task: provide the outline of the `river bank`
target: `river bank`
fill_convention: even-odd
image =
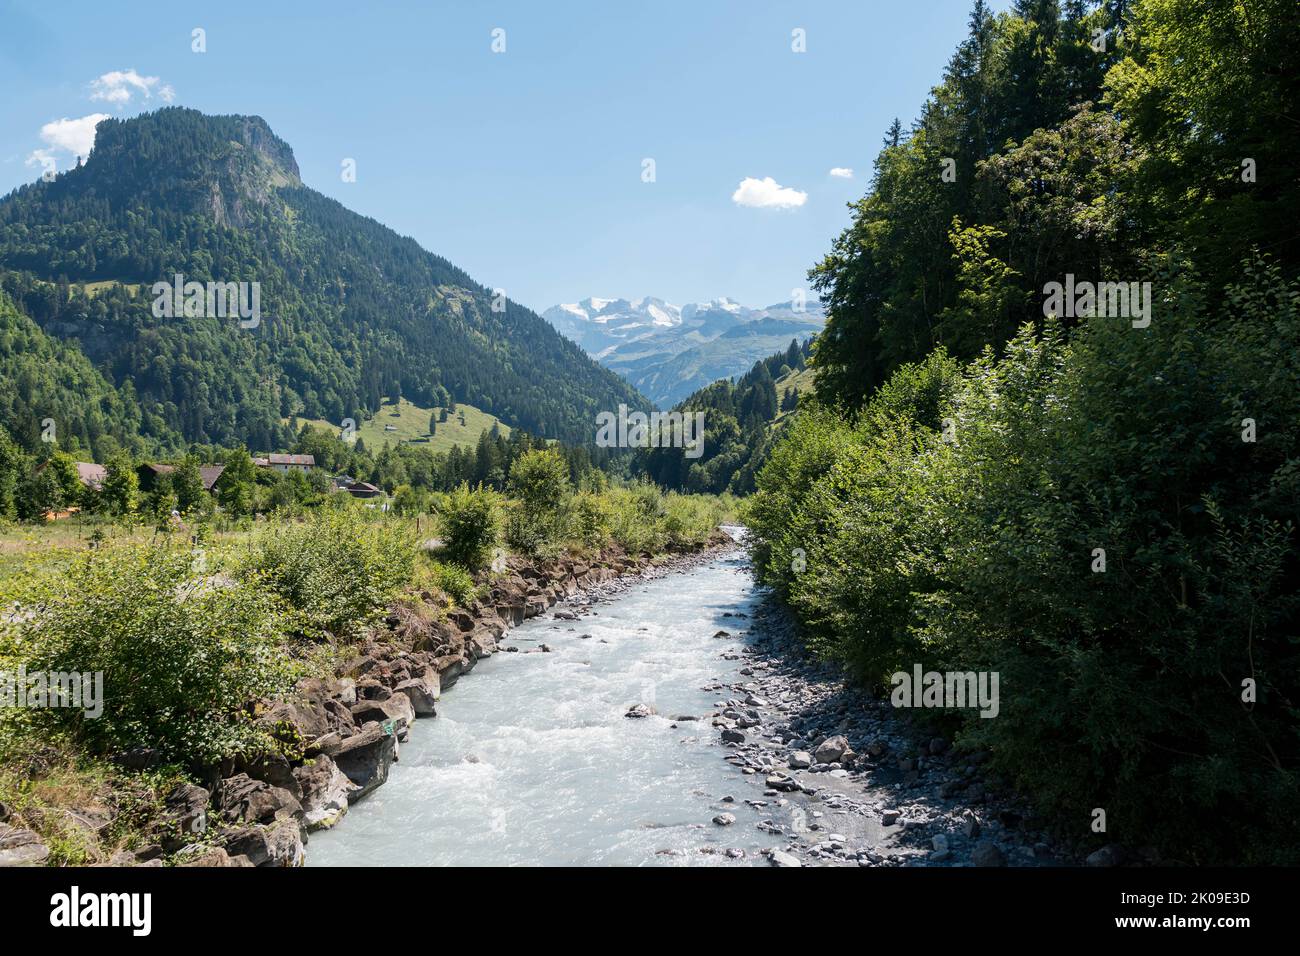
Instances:
[[[787,612],[767,599],[737,634],[745,661],[740,680],[715,687],[728,695],[715,719],[728,760],[754,779],[764,795],[757,808],[784,811],[758,824],[785,838],[785,846],[771,857],[778,865],[914,866],[919,865],[1027,866],[1068,865],[1080,861],[1051,838],[1029,808],[1011,793],[1005,781],[984,772],[982,754],[956,754],[946,739],[929,735],[882,700],[846,685],[836,668],[809,660]]]
[[[733,546],[642,575],[621,578],[598,593],[584,594],[511,632],[509,644],[547,657],[495,662],[443,702],[437,727],[406,744],[393,781],[356,811],[348,826],[318,836],[311,865],[916,865],[1039,866],[1071,862],[1022,807],[982,771],[978,757],[953,757],[945,741],[925,736],[881,702],[844,687],[834,670],[806,660],[788,617],[753,583],[746,554]]]

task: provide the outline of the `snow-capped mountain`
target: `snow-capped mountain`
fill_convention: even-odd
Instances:
[[[679,306],[649,295],[639,299],[593,297],[551,307],[542,314],[557,329],[606,366],[619,373],[664,409],[711,382],[746,372],[757,361],[787,347],[792,339],[803,340],[819,332],[826,320],[820,301],[814,298],[797,308],[792,301],[761,308],[749,308],[727,297]]]

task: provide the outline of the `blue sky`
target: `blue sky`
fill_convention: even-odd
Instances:
[[[0,194],[39,176],[42,149],[64,169],[90,122],[74,123],[98,112],[123,117],[171,103],[212,113],[260,114],[294,149],[305,183],[396,229],[536,310],[589,296],[657,296],[679,303],[728,296],[755,307],[787,299],[850,218],[845,204],[863,195],[883,133],[895,115],[910,123],[965,30],[970,0],[747,2],[355,3],[31,3],[0,0],[0,83],[8,101],[0,117]],[[207,53],[191,51],[195,27],[206,32]],[[343,159],[356,161],[356,182],[341,180]],[[794,29],[805,30],[806,53],[791,51]],[[505,52],[493,53],[493,29],[504,29]],[[643,160],[654,159],[655,182],[643,182]]]

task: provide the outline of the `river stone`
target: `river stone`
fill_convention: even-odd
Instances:
[[[724,728],[721,732],[721,738],[722,742],[727,743],[742,744],[746,742],[746,735],[739,730],[728,728]]]
[[[1005,859],[1003,853],[993,841],[983,840],[978,843],[972,852],[972,864],[981,867],[1000,867],[1005,865]]]
[[[768,858],[772,865],[779,867],[787,868],[802,867],[802,863],[798,857],[786,852],[778,850],[772,850],[768,852]]]
[[[829,738],[816,747],[813,753],[813,757],[816,763],[830,763],[838,761],[846,754],[851,753],[847,739],[840,734]]]
[[[644,703],[638,703],[629,708],[624,715],[627,718],[639,719],[648,717],[657,713],[656,709]]]
[[[812,766],[812,757],[807,751],[795,751],[790,754],[788,765],[792,769],[806,769]]]
[[[720,826],[728,826],[734,824],[736,820],[735,814],[725,812],[717,815],[712,818],[713,823]]]

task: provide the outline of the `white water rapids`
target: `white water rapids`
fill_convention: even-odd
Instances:
[[[742,801],[761,797],[761,779],[748,778],[725,760],[717,731],[707,719],[670,726],[677,715],[708,715],[729,692],[702,690],[703,684],[738,681],[743,659],[734,659],[742,638],[714,639],[716,631],[742,632],[750,616],[758,599],[744,556],[736,550],[694,568],[636,584],[578,621],[553,620],[548,612],[508,632],[501,643],[525,650],[547,643],[551,653],[500,653],[483,661],[442,695],[438,717],[416,721],[386,784],[353,807],[336,829],[313,834],[307,848],[307,865],[763,865],[762,849],[781,845],[781,838],[752,827],[761,817]],[[636,703],[652,704],[659,716],[631,720],[623,715]],[[722,827],[710,821],[722,811],[736,814],[737,824]],[[727,858],[729,847],[745,850],[744,858]]]

